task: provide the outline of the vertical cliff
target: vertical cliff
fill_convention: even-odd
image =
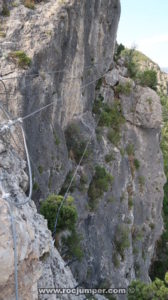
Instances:
[[[9,95],[8,99],[10,111],[15,115],[19,113],[26,114],[31,112],[40,106],[48,103],[54,101],[55,105],[34,118],[26,122],[25,126],[28,138],[31,142],[30,151],[37,167],[42,166],[44,171],[37,179],[40,188],[38,192],[38,197],[47,195],[49,190],[58,192],[68,168],[68,157],[63,132],[64,127],[77,115],[83,114],[86,111],[91,110],[95,95],[95,80],[107,71],[112,62],[117,28],[120,12],[120,7],[119,2],[114,0],[105,2],[99,1],[51,1],[37,5],[35,10],[31,10],[21,5],[11,11],[10,18],[3,20],[3,26],[6,37],[1,39],[1,74],[11,74],[5,77],[14,77],[21,76],[11,82],[7,79],[6,83]],[[26,72],[27,78],[24,71],[17,68],[16,60],[11,58],[10,53],[16,50],[23,50],[32,60],[32,64],[30,69]],[[44,161],[43,156],[44,151],[46,157]],[[50,188],[46,189],[49,184]]]
[[[162,154],[160,148],[160,136],[162,121],[162,111],[159,96],[149,88],[143,88],[127,77],[127,70],[122,64],[116,65],[113,61],[116,35],[120,12],[120,4],[118,0],[84,0],[50,1],[37,3],[32,11],[18,1],[18,6],[12,8],[8,17],[1,17],[1,46],[0,53],[2,78],[6,88],[7,94],[1,81],[0,86],[1,102],[13,117],[26,115],[53,101],[53,105],[25,120],[24,124],[33,171],[34,191],[33,199],[39,209],[40,203],[51,193],[64,194],[69,179],[76,168],[87,142],[90,141],[86,154],[79,168],[70,193],[74,197],[78,215],[77,232],[82,235],[83,258],[80,262],[74,261],[71,265],[72,274],[83,287],[127,287],[133,279],[138,278],[148,282],[149,278],[148,273],[156,242],[161,234],[163,227],[161,212],[165,179],[163,168]],[[26,219],[19,217],[20,212],[14,207],[14,213],[18,218],[18,225],[26,222],[32,229],[32,237],[29,233],[24,241],[28,243],[20,265],[24,265],[28,256],[28,266],[40,263],[42,271],[35,267],[34,283],[29,283],[37,298],[37,282],[40,276],[39,286],[46,285],[46,287],[62,284],[66,281],[72,286],[75,282],[69,269],[66,273],[63,263],[58,253],[51,244],[51,237],[43,218],[36,213],[33,203],[24,212]],[[24,156],[23,145],[19,126],[15,126],[12,131],[18,147],[8,135],[6,139],[20,156]],[[10,166],[12,172],[19,172],[18,187],[24,177],[23,166]],[[13,282],[13,260],[11,261],[9,278]],[[64,259],[67,257],[58,242],[59,250]],[[12,186],[16,183],[7,176],[6,181]],[[7,185],[2,189],[7,193],[11,192]],[[1,285],[5,287],[8,281],[8,277]],[[10,290],[6,299],[12,299]],[[1,111],[1,122],[5,120]],[[11,150],[6,152],[6,156],[10,156]],[[61,269],[63,274],[57,277]],[[4,209],[6,204],[2,198]],[[42,255],[48,253],[48,258]],[[9,161],[15,160],[12,156]],[[25,279],[20,277],[21,282]]]

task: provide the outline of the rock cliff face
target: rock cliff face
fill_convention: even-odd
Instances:
[[[143,88],[139,86],[135,86],[134,82],[119,75],[119,74],[120,70],[115,69],[108,73],[103,82],[98,94],[104,98],[104,102],[108,102],[111,106],[115,105],[115,101],[120,101],[121,109],[125,118],[125,123],[122,127],[120,145],[116,146],[112,145],[108,137],[109,135],[106,127],[101,128],[101,140],[95,134],[93,143],[94,161],[93,165],[100,164],[105,167],[108,172],[113,175],[114,180],[107,193],[100,197],[98,206],[93,213],[89,213],[87,209],[88,197],[87,193],[80,194],[79,191],[75,191],[74,195],[79,212],[79,229],[82,233],[84,237],[85,258],[82,263],[82,267],[78,263],[74,264],[74,272],[88,284],[109,286],[110,282],[113,286],[127,286],[132,279],[137,278],[147,281],[149,281],[148,272],[155,246],[155,242],[159,237],[162,231],[162,219],[161,215],[163,194],[163,187],[165,180],[162,163],[162,155],[159,144],[161,120],[161,107],[159,98],[156,93],[148,88]],[[124,85],[130,82],[130,88],[129,95],[119,94],[118,100],[114,99],[113,92],[116,94],[114,74],[118,74],[116,81],[120,85]],[[84,169],[89,179],[93,175],[85,165]],[[122,246],[125,250],[125,255],[122,255]],[[111,75],[114,80],[109,80]],[[86,123],[89,124],[89,117]]]
[[[140,278],[145,281],[149,281],[148,273],[156,242],[161,234],[163,228],[161,212],[162,208],[163,188],[165,180],[160,142],[162,115],[160,100],[156,93],[148,88],[139,87],[127,77],[125,68],[114,64],[113,55],[120,12],[120,4],[118,0],[52,1],[37,3],[35,10],[31,10],[20,4],[11,10],[10,17],[1,19],[1,47],[0,52],[2,77],[8,94],[4,94],[4,85],[0,85],[1,98],[5,108],[15,117],[28,114],[45,105],[54,101],[54,105],[24,121],[24,126],[26,133],[34,175],[34,200],[37,206],[51,193],[60,193],[69,172],[74,170],[87,142],[91,138],[87,153],[78,171],[71,193],[74,198],[78,212],[78,221],[77,230],[83,236],[82,243],[84,254],[82,261],[72,263],[71,268],[76,280],[86,287],[127,287],[133,279]],[[64,267],[62,259],[53,245],[50,233],[43,218],[36,213],[35,205],[32,203],[20,210],[12,206],[16,221],[16,228],[18,233],[19,273],[21,299],[37,299],[37,281],[40,287],[61,286],[72,287],[76,284],[71,272]],[[12,203],[16,197],[26,198],[24,192],[27,188],[27,180],[24,163],[9,146],[2,141],[1,159],[2,163],[1,176],[3,180],[2,192],[11,193]],[[3,276],[0,283],[4,295],[3,299],[13,299],[14,263],[12,253],[12,241],[7,204],[2,196],[1,202],[2,212],[1,232],[5,243],[10,245],[4,261],[1,252]],[[12,144],[19,156],[24,155],[22,140],[20,136],[19,127],[14,127],[13,134],[17,143],[17,149],[8,135],[5,139]],[[32,61],[30,67],[24,65],[24,69],[19,69],[19,58],[15,55],[17,50],[24,51]],[[1,112],[1,121],[5,117]],[[8,175],[11,168],[12,176]],[[7,284],[11,289],[6,289]]]
[[[44,294],[38,297],[37,282],[39,287],[52,287],[57,286],[62,288],[67,287],[75,288],[76,282],[72,275],[72,274],[68,267],[65,267],[65,263],[60,256],[53,244],[50,231],[47,228],[47,224],[43,217],[37,213],[35,205],[33,201],[19,208],[15,205],[24,201],[26,198],[25,191],[28,185],[28,178],[25,172],[26,163],[20,159],[16,153],[5,141],[1,139],[0,146],[0,180],[1,184],[0,189],[1,193],[0,206],[0,214],[1,218],[0,233],[1,237],[0,244],[0,262],[1,266],[0,283],[1,290],[0,299],[11,300],[15,299],[14,270],[14,260],[12,227],[11,223],[10,206],[12,213],[16,230],[18,266],[18,289],[19,299],[44,299]],[[55,299],[55,295],[51,295],[49,299]],[[67,299],[66,294],[64,298],[60,299]],[[48,299],[46,295],[45,299]]]
[[[119,0],[107,1],[54,1],[38,4],[36,9],[32,11],[21,5],[11,11],[10,18],[3,20],[3,28],[6,38],[2,38],[1,49],[1,74],[11,74],[5,77],[21,76],[15,80],[6,81],[8,93],[12,93],[8,98],[10,112],[17,116],[20,112],[26,114],[39,107],[50,102],[55,101],[53,108],[46,110],[37,117],[27,121],[25,125],[28,138],[31,140],[31,154],[38,167],[42,165],[44,170],[40,180],[38,179],[41,192],[37,193],[43,197],[50,191],[46,187],[50,186],[50,190],[58,192],[66,174],[68,169],[68,159],[65,142],[62,129],[75,117],[91,109],[94,99],[95,84],[87,85],[107,71],[112,61],[116,34],[120,11]],[[9,58],[7,58],[10,52],[16,50],[23,50],[33,60],[31,69],[26,73],[31,76],[23,76],[25,72],[21,72],[16,66],[16,62]],[[43,160],[43,153],[47,153],[47,157]]]

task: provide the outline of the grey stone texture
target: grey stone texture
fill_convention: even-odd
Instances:
[[[49,287],[56,284],[60,287],[71,287],[76,283],[75,279],[84,287],[127,287],[132,280],[138,278],[150,282],[148,272],[154,252],[156,242],[159,238],[163,229],[162,213],[163,187],[165,180],[160,142],[162,115],[160,100],[156,93],[148,88],[143,88],[127,77],[127,71],[121,61],[119,66],[112,61],[120,12],[120,4],[118,0],[83,0],[72,0],[58,1],[53,0],[37,4],[35,10],[30,10],[21,4],[11,9],[9,18],[2,18],[3,30],[5,34],[1,39],[0,57],[1,63],[1,73],[7,89],[7,97],[1,93],[1,102],[13,117],[26,115],[53,101],[54,105],[24,121],[24,124],[33,171],[33,177],[35,185],[33,198],[38,209],[40,204],[49,194],[60,192],[69,170],[74,170],[76,163],[72,154],[68,154],[66,131],[71,123],[75,124],[80,132],[83,141],[87,141],[92,133],[88,158],[81,164],[76,177],[76,187],[72,193],[78,210],[78,219],[77,230],[83,236],[82,245],[84,256],[81,262],[75,262],[71,266],[71,271],[64,268],[64,262],[52,244],[51,235],[43,218],[37,214],[33,201],[22,210],[14,209],[18,229],[20,245],[25,243],[25,247],[19,248],[20,258],[19,264],[33,280],[27,285],[34,292],[25,296],[21,294],[22,299],[37,299],[37,285],[42,287],[45,283]],[[4,179],[2,189],[7,193],[11,193],[13,201],[18,197],[26,198],[24,193],[27,189],[27,177],[25,171],[23,143],[18,125],[12,130],[17,146],[9,135],[4,137],[15,149],[0,144],[2,163],[1,175]],[[94,102],[100,95],[103,102],[112,108],[116,100],[120,103],[125,122],[121,127],[121,139],[118,146],[111,143],[107,137],[108,128],[102,127],[98,133],[96,126],[98,118],[92,112]],[[101,165],[115,178],[107,191],[100,197],[95,211],[89,211],[88,187],[93,178],[96,165]],[[2,270],[8,270],[0,280],[0,284],[7,300],[13,300],[13,289],[6,290],[5,286],[13,281],[13,268],[12,247],[9,218],[6,204],[2,196],[1,203],[3,208],[1,230],[6,225],[8,229],[8,238],[3,234],[9,253],[2,264]],[[17,62],[10,53],[17,50],[22,50],[32,59],[31,67],[19,68]],[[122,235],[123,227],[127,237],[127,245],[123,256],[116,245],[119,238],[123,239]],[[117,84],[124,85],[130,83],[130,93],[116,93]],[[81,174],[86,174],[87,182],[82,190],[80,184]],[[27,280],[19,269],[20,284],[26,285]],[[105,156],[113,152],[114,159],[110,162],[105,161]],[[1,111],[0,118],[1,122],[5,122],[5,116]],[[4,93],[4,86],[0,82],[0,92]],[[131,154],[128,149],[131,145],[135,146]],[[127,299],[127,296],[118,296],[118,299]],[[134,165],[135,158],[139,168]],[[0,254],[3,247],[0,243]],[[48,257],[42,255],[49,252]]]

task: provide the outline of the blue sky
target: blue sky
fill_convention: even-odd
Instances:
[[[117,39],[118,42],[123,44],[128,47],[135,45],[137,49],[141,51],[148,56],[162,67],[168,67],[168,0],[121,0],[121,14],[118,32]]]

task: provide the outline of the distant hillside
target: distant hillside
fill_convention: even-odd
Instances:
[[[158,91],[160,91],[167,94],[168,92],[168,74],[164,72],[168,72],[168,68],[164,68],[164,70],[161,70],[158,64],[154,62],[148,57],[141,52],[137,50],[134,50],[133,59],[136,64],[138,64],[140,70],[150,69],[154,69],[157,73],[158,83]],[[122,51],[121,56],[125,57],[130,50],[126,48]]]

